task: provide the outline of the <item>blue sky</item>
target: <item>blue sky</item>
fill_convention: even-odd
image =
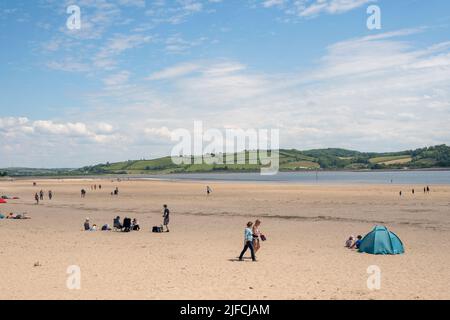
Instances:
[[[207,128],[279,128],[282,148],[341,147],[366,151],[389,151],[450,142],[449,122],[450,118],[450,3],[445,0],[378,0],[115,0],[81,0],[77,1],[47,0],[26,1],[0,0],[0,166],[74,167],[102,162],[155,157],[169,154],[174,144],[170,139],[171,132],[178,128],[192,129],[194,121],[202,121]],[[72,4],[81,7],[81,30],[70,30],[66,27],[67,7]],[[366,25],[368,5],[380,6],[382,29],[370,31]]]

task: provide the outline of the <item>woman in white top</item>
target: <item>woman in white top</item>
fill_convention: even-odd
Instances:
[[[261,233],[259,229],[261,222],[260,220],[256,220],[254,225],[253,226],[252,230],[253,234],[253,245],[255,253],[260,249],[260,241]]]

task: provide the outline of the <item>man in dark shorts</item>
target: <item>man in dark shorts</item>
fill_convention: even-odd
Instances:
[[[168,225],[170,220],[169,217],[170,212],[166,204],[163,205],[164,210],[163,217],[164,218],[163,225],[166,227],[166,231],[169,232],[169,230]]]

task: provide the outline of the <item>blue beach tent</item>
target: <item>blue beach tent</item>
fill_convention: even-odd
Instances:
[[[397,235],[390,231],[384,226],[376,226],[373,230],[362,239],[359,249],[359,252],[363,252],[371,254],[404,254],[404,248],[402,242]]]

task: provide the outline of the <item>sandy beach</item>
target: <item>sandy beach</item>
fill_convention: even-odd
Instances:
[[[333,299],[450,299],[450,267],[450,186],[433,186],[430,194],[423,194],[423,186],[374,185],[300,185],[233,183],[207,183],[213,188],[213,195],[206,197],[206,182],[67,180],[33,180],[0,181],[0,194],[21,197],[0,205],[0,213],[28,213],[30,220],[0,220],[0,299]],[[347,236],[367,233],[377,224],[385,225],[402,239],[407,253],[396,256],[378,256],[363,254],[343,248]],[[235,261],[242,248],[245,223],[256,218],[262,219],[261,230],[268,238],[257,255],[258,261],[254,263],[248,259],[243,262]],[[141,232],[83,232],[82,227],[86,217],[99,226],[110,224],[116,215],[138,218],[142,228]],[[67,268],[73,264],[81,269],[81,290],[69,290],[66,285]],[[367,288],[367,267],[374,264],[381,269],[381,289],[372,291]],[[150,233],[151,227],[162,223],[162,206],[167,203],[171,211],[170,233]],[[35,206],[33,196],[39,189],[53,191],[54,199]],[[102,184],[102,190],[90,191],[92,184]],[[109,195],[116,186],[121,190],[118,197]],[[81,187],[88,191],[85,199],[80,198]],[[404,196],[399,198],[398,190],[403,190]],[[416,194],[410,192],[414,186]]]

